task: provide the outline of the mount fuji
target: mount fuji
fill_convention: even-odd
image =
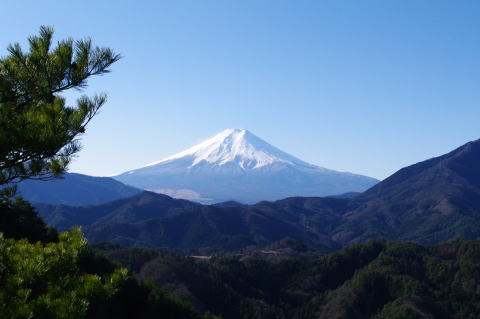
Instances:
[[[206,203],[210,203],[233,200],[245,203],[253,203],[263,200],[275,200],[293,196],[321,196],[336,195],[349,192],[362,192],[377,183],[376,179],[346,172],[339,172],[307,163],[278,149],[246,130],[240,129],[228,129],[197,145],[177,154],[149,164],[141,168],[129,171],[113,177],[117,180],[130,185],[179,198],[187,199]]]

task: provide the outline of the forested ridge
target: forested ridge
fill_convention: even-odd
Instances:
[[[354,245],[333,253],[309,260],[297,258],[255,258],[244,255],[240,258],[219,256],[206,260],[139,248],[121,248],[110,245],[100,247],[107,257],[130,269],[139,280],[151,282],[186,299],[200,311],[209,311],[224,318],[399,318],[477,318],[480,311],[480,240],[455,239],[433,246],[424,246],[412,243],[392,242],[381,240],[372,240],[366,244]]]
[[[350,246],[334,253],[326,254],[292,240],[287,240],[260,250],[270,253],[289,249],[288,254],[274,258],[258,258],[257,249],[244,250],[240,253],[203,259],[143,248],[126,248],[107,243],[89,247],[81,234],[75,229],[60,235],[45,226],[26,202],[18,201],[10,206],[2,205],[1,216],[11,216],[1,221],[0,230],[6,234],[1,238],[2,266],[0,278],[2,282],[1,311],[5,314],[23,313],[22,318],[55,318],[70,305],[84,305],[78,309],[70,308],[70,318],[196,318],[217,316],[224,318],[476,318],[480,308],[480,240],[456,239],[433,246],[375,240],[363,244]],[[26,231],[22,225],[35,225]],[[15,227],[24,232],[16,235]],[[305,258],[290,258],[296,254]],[[13,240],[20,237],[27,239]]]

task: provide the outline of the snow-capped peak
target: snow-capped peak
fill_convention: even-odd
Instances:
[[[150,164],[148,166],[126,172],[115,177],[119,181],[141,188],[180,197],[208,203],[224,201],[231,199],[250,204],[263,200],[276,200],[287,197],[296,196],[323,196],[365,190],[377,182],[371,178],[354,174],[334,171],[304,162],[280,150],[264,141],[247,130],[241,129],[227,129],[207,140],[182,152]]]
[[[233,162],[245,169],[255,169],[278,162],[294,165],[309,166],[313,166],[298,159],[274,147],[245,129],[227,129],[199,144],[177,154],[149,164],[146,167],[169,162],[180,159],[191,157],[192,161],[189,167],[194,167],[200,163],[205,162],[221,166]]]

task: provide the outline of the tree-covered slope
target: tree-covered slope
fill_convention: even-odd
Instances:
[[[266,245],[288,237],[330,250],[339,248],[326,234],[337,225],[341,215],[350,206],[346,199],[322,198],[293,198],[275,202],[264,202],[251,206],[245,205],[232,207],[202,205],[149,192],[145,192],[132,197],[97,206],[81,207],[38,205],[37,208],[48,224],[63,230],[76,225],[82,226],[87,238],[93,242],[110,241],[128,246],[165,247],[186,250],[201,249],[230,251],[253,245]]]
[[[76,207],[61,205],[56,206],[39,204],[35,208],[48,224],[55,226],[60,230],[68,229],[73,226],[87,226],[96,223],[128,223],[175,215],[189,211],[199,206],[199,204],[183,200],[177,200],[165,195],[158,194],[150,192],[142,192],[131,197],[118,200],[95,206]]]
[[[225,250],[230,251],[253,245],[265,245],[287,237],[291,237],[304,242],[311,242],[321,247],[332,249],[334,244],[327,238],[321,238],[314,233],[308,231],[302,226],[293,221],[277,217],[256,209],[230,208],[226,209],[221,207],[204,206],[195,210],[171,217],[145,220],[133,223],[117,223],[105,222],[93,224],[85,228],[86,235],[92,242],[111,241],[125,245],[174,248],[185,251],[198,250]]]
[[[312,261],[301,261],[297,259],[262,259],[250,258],[239,260],[235,258],[214,258],[206,261],[169,254],[163,254],[143,249],[113,249],[105,251],[108,257],[135,271],[137,278],[154,282],[159,287],[167,288],[181,295],[198,309],[203,311],[207,310],[224,318],[346,318],[351,319],[376,318],[402,319],[419,318],[477,318],[480,311],[480,241],[459,239],[433,246],[423,246],[411,243],[396,243],[379,240],[346,248]]]
[[[397,240],[405,240],[426,243],[434,243],[446,240],[458,236],[469,238],[475,238],[480,236],[480,164],[480,139],[466,144],[448,154],[406,167],[352,200],[352,204],[355,208],[344,215],[341,225],[331,233],[333,239],[344,244],[363,242],[370,238],[387,238]]]

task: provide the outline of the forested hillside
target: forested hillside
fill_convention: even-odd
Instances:
[[[26,201],[18,200],[10,204],[0,204],[0,262],[0,314],[2,318],[63,318],[67,314],[69,318],[157,318],[159,312],[164,318],[209,318],[207,314],[203,317],[189,305],[167,290],[142,284],[117,265],[109,261],[89,247],[86,240],[78,229],[74,228],[68,232],[58,235],[55,230],[46,227],[30,205]]]
[[[107,257],[134,271],[136,277],[144,281],[153,281],[155,285],[174,292],[190,302],[200,311],[209,311],[225,318],[345,318],[354,319],[373,318],[378,319],[445,318],[477,318],[480,311],[480,240],[467,240],[457,239],[434,246],[423,246],[411,243],[397,243],[380,240],[373,240],[366,244],[352,246],[310,261],[288,258],[273,259],[212,257],[208,260],[156,252],[151,250],[135,248],[128,249],[109,246],[100,247]]]
[[[10,206],[2,206],[1,216],[6,217],[0,224],[0,230],[7,237],[25,237],[32,242],[42,240],[36,244],[2,238],[0,248],[9,253],[4,253],[2,283],[5,288],[0,296],[3,301],[2,313],[32,313],[37,318],[56,318],[57,311],[71,305],[84,303],[82,307],[70,310],[80,318],[155,318],[160,314],[165,318],[202,318],[213,318],[211,313],[224,318],[475,318],[480,310],[480,240],[457,239],[434,246],[423,246],[411,243],[397,243],[380,240],[371,241],[366,244],[351,246],[327,255],[293,240],[283,241],[260,250],[250,249],[224,256],[203,256],[189,257],[141,248],[124,248],[111,244],[98,244],[93,251],[78,232],[72,231],[59,236],[52,230],[47,228],[27,203],[20,201]],[[12,300],[25,293],[29,295],[27,303],[15,304]],[[134,278],[118,268],[128,268]],[[46,260],[39,267],[38,260]]]

